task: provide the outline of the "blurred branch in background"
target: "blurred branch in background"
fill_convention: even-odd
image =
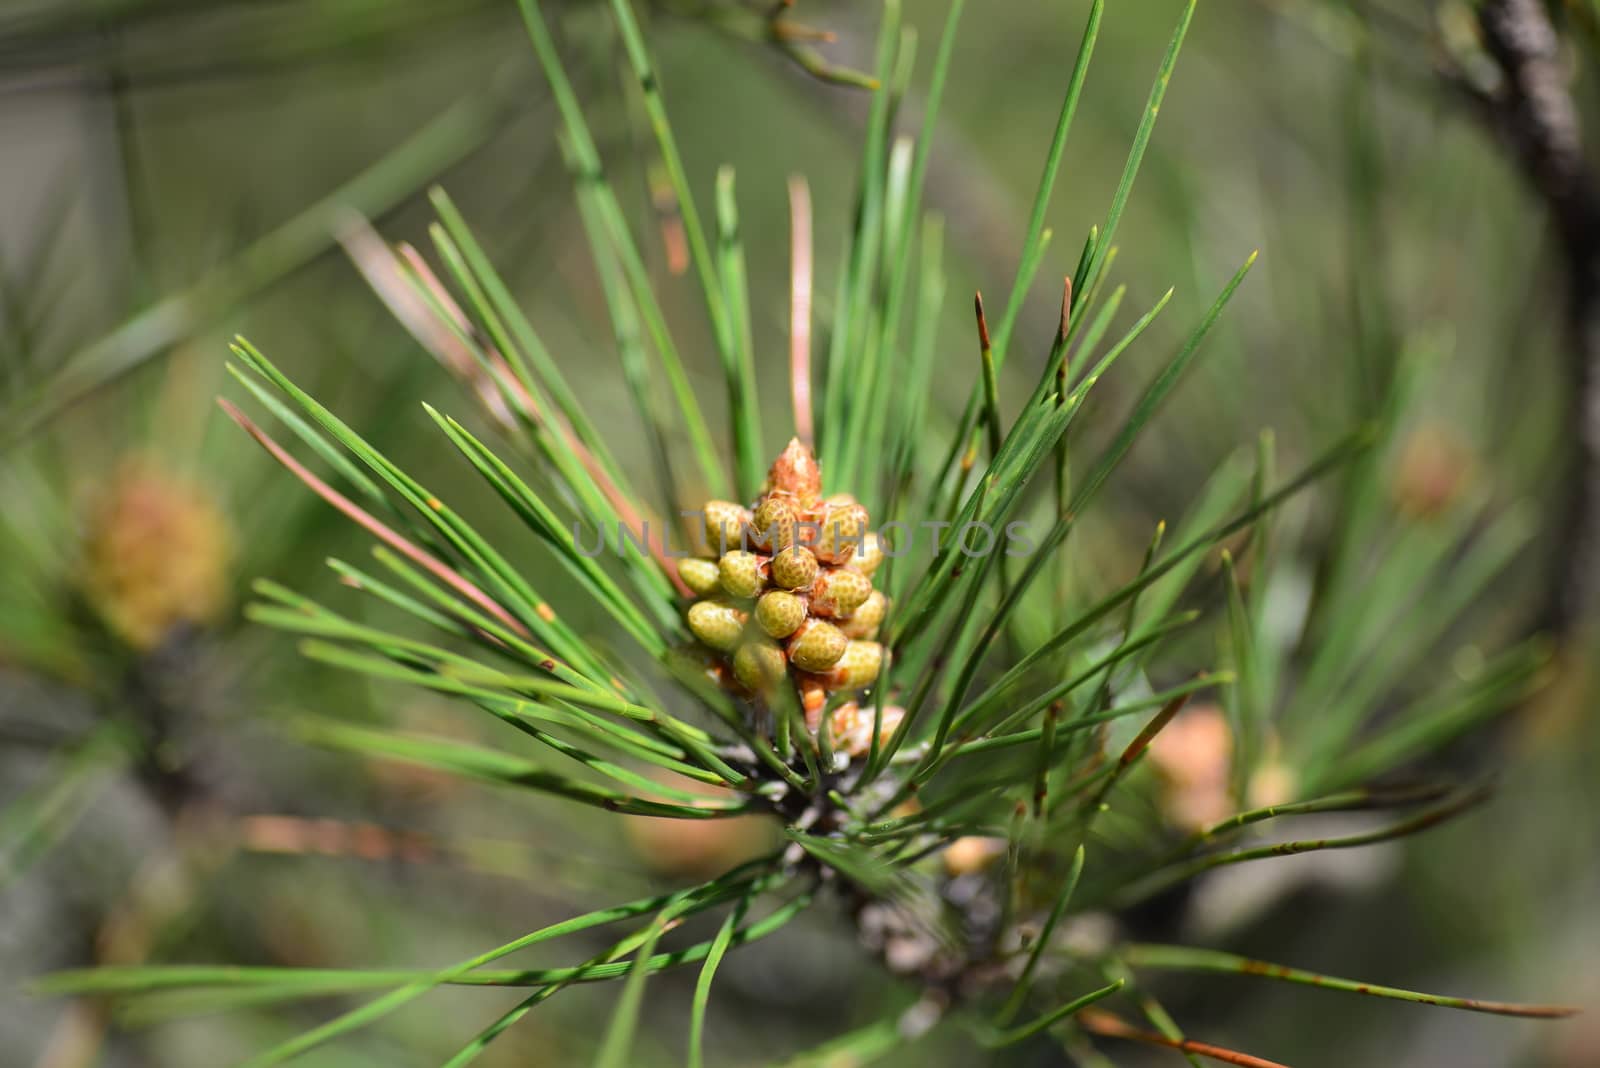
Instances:
[[[1600,599],[1600,194],[1582,145],[1582,120],[1569,85],[1571,74],[1562,40],[1541,0],[1487,0],[1476,13],[1485,63],[1463,65],[1455,77],[1513,155],[1518,166],[1547,211],[1561,250],[1566,284],[1570,354],[1572,456],[1566,478],[1566,513],[1558,529],[1559,554],[1544,621],[1559,633],[1569,633],[1592,616]]]
[[[1600,189],[1583,147],[1583,119],[1572,89],[1574,44],[1593,53],[1600,45],[1600,28],[1593,5],[1576,2],[1560,4],[1579,41],[1565,42],[1544,0],[1487,0],[1476,7],[1454,0],[1434,4],[1430,20],[1403,6],[1372,2],[1351,5],[1295,0],[1260,0],[1262,6],[1288,19],[1345,61],[1360,62],[1368,43],[1384,58],[1383,78],[1423,95],[1461,102],[1495,135],[1549,216],[1551,234],[1559,247],[1567,316],[1570,440],[1567,467],[1561,474],[1561,513],[1554,525],[1556,544],[1543,609],[1535,624],[1563,636],[1572,635],[1600,609]]]

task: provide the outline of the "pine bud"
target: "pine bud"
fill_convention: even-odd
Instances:
[[[1474,457],[1467,447],[1438,424],[1425,424],[1411,433],[1400,449],[1390,493],[1397,506],[1408,518],[1422,520],[1438,517],[1470,487],[1474,472]]]
[[[723,591],[734,597],[744,599],[756,597],[765,585],[761,569],[761,559],[754,552],[735,550],[723,555],[719,562],[719,580]]]
[[[733,670],[736,677],[745,687],[758,693],[765,692],[786,676],[787,662],[784,651],[776,642],[764,637],[748,637],[740,644],[733,658]]]
[[[788,498],[781,496],[767,496],[756,509],[753,515],[751,524],[757,546],[775,554],[793,544],[797,520],[797,510]]]
[[[865,757],[871,750],[872,729],[877,713],[875,703],[864,707],[856,701],[850,701],[835,709],[829,718],[831,741],[834,752],[842,752],[853,758]],[[880,748],[888,742],[904,717],[904,708],[887,704],[883,709],[879,742]]]
[[[943,858],[946,871],[952,877],[982,872],[993,865],[1005,852],[1005,840],[1001,838],[971,835],[957,838],[944,851]]]
[[[881,591],[873,590],[862,604],[846,618],[836,621],[842,632],[848,637],[854,639],[875,640],[885,615],[888,603],[887,598]]]
[[[216,620],[225,610],[230,590],[231,539],[226,519],[215,499],[199,485],[186,482],[150,461],[131,459],[124,462],[98,496],[99,509],[89,517],[82,569],[86,599],[115,635],[135,650],[154,650],[179,624],[206,625]]]
[[[811,609],[818,614],[833,617],[847,617],[861,607],[874,591],[870,579],[855,571],[844,569],[824,569],[817,578],[811,591]]]
[[[827,691],[818,678],[813,675],[799,674],[796,684],[807,728],[815,735],[821,724],[821,715],[827,701]]]
[[[807,619],[807,608],[804,600],[796,594],[781,590],[771,590],[761,595],[755,607],[755,617],[762,630],[772,638],[780,639],[789,637]]]
[[[808,506],[815,501],[820,493],[821,479],[819,466],[812,452],[795,437],[788,444],[769,470],[768,481],[768,490],[787,494],[795,498],[804,506]]]
[[[885,558],[885,553],[882,542],[876,533],[869,532],[863,535],[860,546],[856,550],[848,565],[851,569],[870,577],[874,574]]]
[[[847,640],[847,646],[826,670],[808,667],[795,658],[796,666],[817,672],[824,686],[830,690],[849,690],[862,688],[870,685],[877,680],[882,666],[884,652],[882,644],[873,641]]]
[[[697,595],[703,597],[709,596],[720,591],[720,569],[717,562],[698,558],[689,558],[678,561],[679,577]]]
[[[659,875],[696,880],[709,879],[771,850],[770,826],[758,817],[738,817],[729,819],[695,820],[663,818],[636,818],[619,821],[624,838],[647,867]],[[685,777],[663,772],[652,772],[651,776],[664,784],[724,802],[737,801],[741,795]]]
[[[731,502],[714,500],[707,502],[704,507],[705,535],[707,546],[710,552],[719,556],[732,549],[740,548],[743,543],[745,526],[751,517],[748,510]]]
[[[770,573],[774,585],[787,589],[801,589],[811,585],[817,576],[818,564],[816,557],[808,548],[796,545],[784,550],[772,557]]]
[[[826,564],[842,565],[848,562],[861,544],[867,531],[868,517],[865,509],[855,503],[842,503],[824,506],[818,524],[819,528],[813,550],[819,561]]]
[[[822,672],[832,667],[841,659],[850,643],[840,631],[830,623],[811,618],[800,626],[788,642],[788,656],[797,668],[807,671]]]
[[[733,649],[739,644],[749,614],[725,598],[713,598],[700,601],[691,606],[687,615],[688,626],[697,639],[710,648],[725,652]]]

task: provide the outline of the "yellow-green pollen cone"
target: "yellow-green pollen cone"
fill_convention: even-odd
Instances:
[[[775,585],[792,590],[802,589],[810,586],[818,575],[819,563],[810,550],[801,546],[791,546],[772,557],[770,576]]]
[[[767,635],[775,639],[788,638],[806,620],[808,611],[805,600],[800,596],[786,590],[770,590],[762,594],[756,605],[755,616],[758,624]]]
[[[688,610],[687,623],[696,640],[713,652],[718,679],[751,698],[766,698],[777,684],[793,684],[811,730],[821,730],[821,714],[830,693],[864,689],[878,680],[887,653],[876,640],[890,603],[873,585],[873,576],[885,557],[883,545],[869,529],[868,511],[847,493],[822,499],[820,470],[807,447],[792,440],[771,468],[763,494],[748,507],[718,499],[704,505],[705,524],[696,558],[680,561],[679,576],[698,599]],[[853,758],[865,728],[858,723],[837,733],[847,744],[837,749]]]
[[[689,558],[678,561],[678,572],[685,585],[697,595],[703,597],[712,596],[721,590],[720,569],[717,562],[698,558]]]
[[[718,564],[720,584],[724,592],[735,598],[748,599],[756,597],[765,585],[765,580],[762,574],[762,559],[754,552],[736,550],[724,553]]]
[[[748,613],[725,598],[714,598],[697,602],[689,608],[687,615],[688,626],[697,639],[710,648],[722,652],[730,651],[738,645],[748,619]]]

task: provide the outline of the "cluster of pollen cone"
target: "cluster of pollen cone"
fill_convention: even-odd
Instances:
[[[700,556],[678,562],[682,581],[700,598],[688,609],[687,622],[696,639],[719,655],[718,675],[761,697],[786,682],[795,686],[810,729],[818,732],[829,693],[859,690],[877,681],[886,651],[876,639],[888,605],[883,593],[873,588],[872,576],[884,558],[883,546],[868,528],[868,511],[848,495],[820,496],[820,470],[810,450],[793,439],[770,468],[765,491],[751,509],[725,500],[706,503]],[[869,749],[874,710],[850,701],[835,709],[828,720],[834,750],[858,757]],[[891,731],[902,715],[899,709],[884,708],[883,731]]]

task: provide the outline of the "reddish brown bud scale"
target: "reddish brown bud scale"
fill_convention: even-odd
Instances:
[[[807,727],[814,735],[819,728],[821,723],[821,716],[827,702],[827,692],[821,681],[814,675],[800,674],[796,683],[800,698],[800,702]]]
[[[875,705],[870,703],[864,706],[855,701],[849,701],[837,708],[828,718],[832,746],[835,752],[843,752],[853,759],[864,757],[870,752],[874,721],[878,714]],[[879,737],[880,748],[887,743],[904,718],[904,708],[887,704],[883,709]]]
[[[799,500],[803,505],[813,502],[820,495],[821,481],[820,469],[812,452],[795,437],[788,444],[769,470],[768,481],[768,490],[787,494]]]

